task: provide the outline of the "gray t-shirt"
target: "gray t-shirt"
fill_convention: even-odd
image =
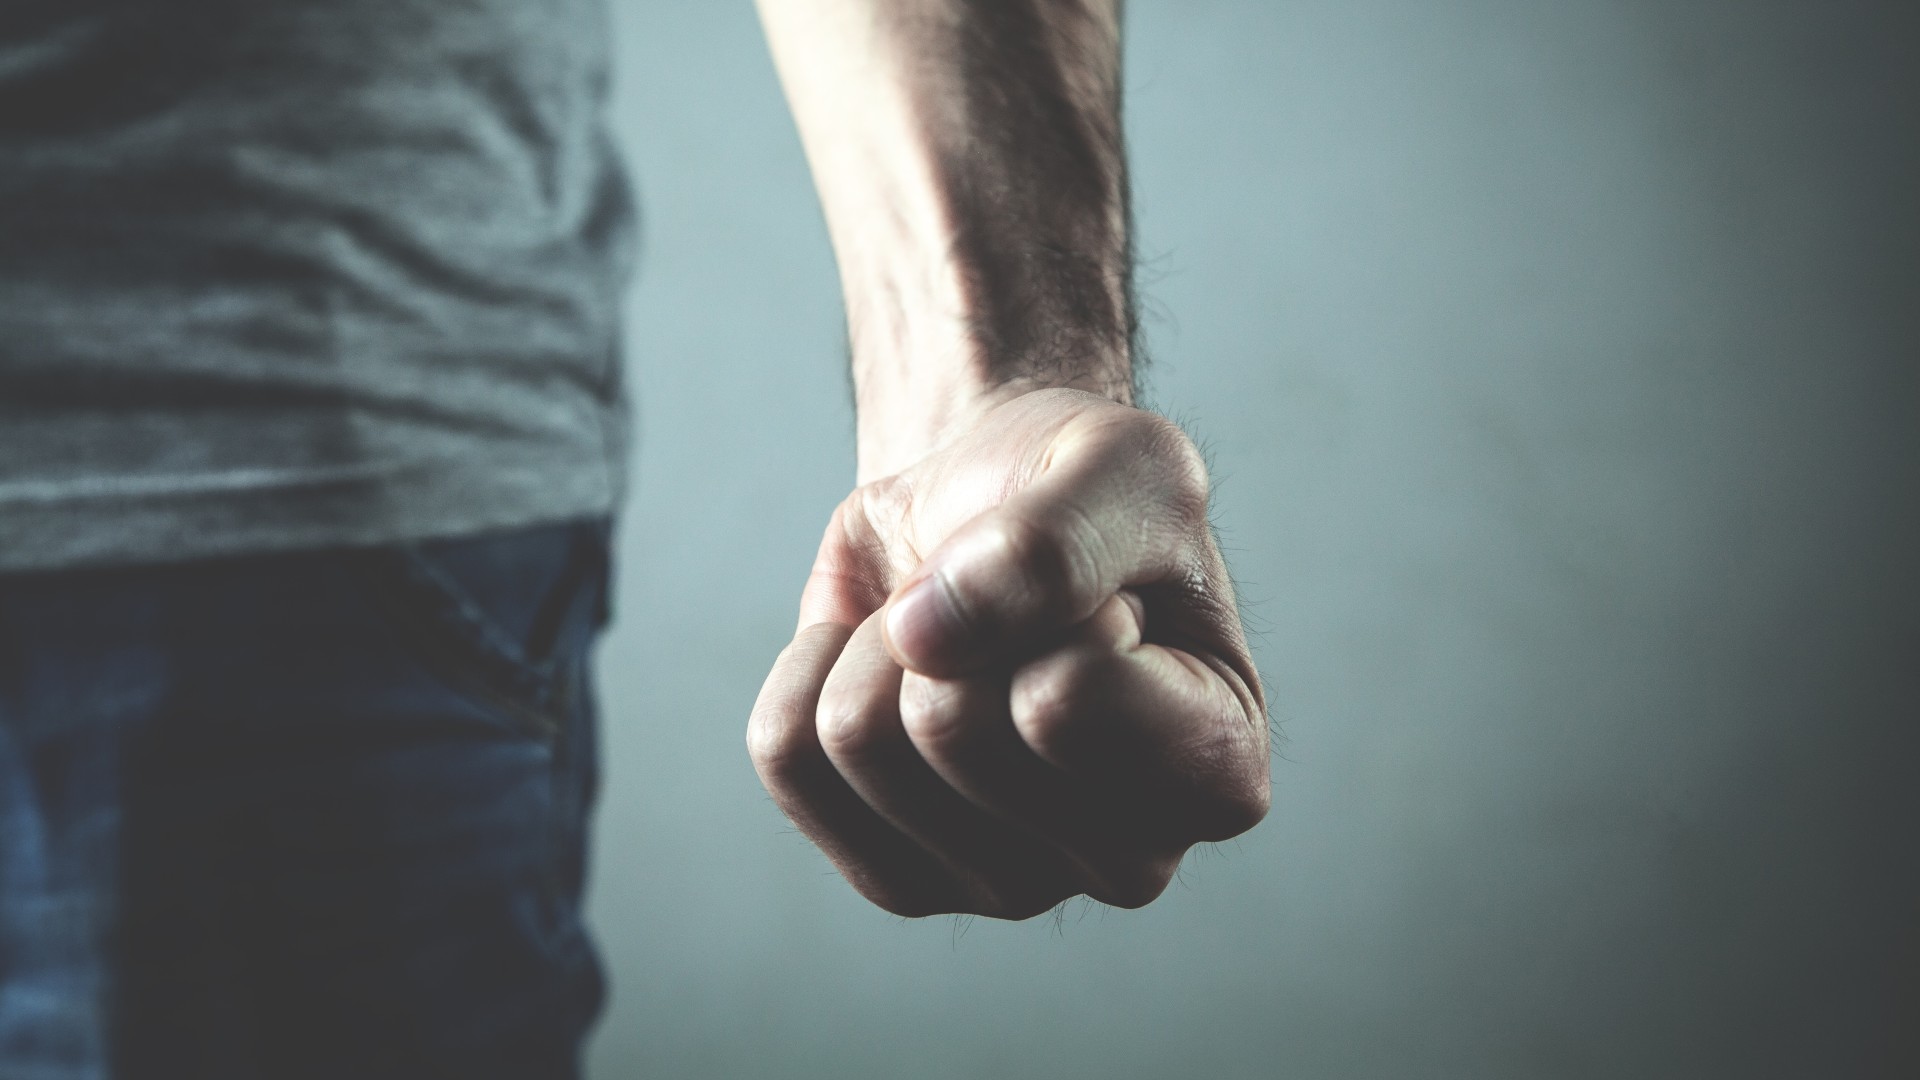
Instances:
[[[0,570],[126,563],[447,535],[610,512],[619,495],[624,447],[617,322],[632,232],[627,184],[601,128],[608,36],[598,0],[9,0],[0,6]]]

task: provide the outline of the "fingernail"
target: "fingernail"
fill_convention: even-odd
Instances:
[[[963,629],[958,613],[944,585],[936,575],[929,575],[893,603],[886,618],[885,627],[887,638],[898,656],[916,665],[954,659],[952,655],[962,645]]]

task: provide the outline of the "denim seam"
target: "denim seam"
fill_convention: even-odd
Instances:
[[[369,596],[397,622],[396,629],[434,674],[455,688],[478,696],[535,729],[543,739],[551,741],[563,726],[549,706],[551,677],[545,666],[528,665],[497,646],[498,630],[492,630],[474,603],[442,574],[432,571],[409,550],[401,548],[404,559],[390,565],[414,588],[429,588],[443,603],[432,608],[388,596],[376,584]],[[480,635],[456,646],[443,641],[449,631],[457,633],[472,629]]]
[[[536,660],[530,657],[501,630],[463,587],[414,546],[407,546],[404,550],[410,569],[426,579],[445,595],[462,621],[479,635],[482,644],[499,659],[518,666],[537,676],[543,683],[549,681],[553,670],[553,656]]]

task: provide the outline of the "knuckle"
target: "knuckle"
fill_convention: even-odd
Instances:
[[[852,492],[845,501],[875,527],[890,528],[899,526],[906,518],[910,510],[912,490],[906,479],[896,474],[863,485]]]
[[[1015,677],[1011,693],[1011,711],[1015,727],[1024,742],[1044,758],[1057,763],[1061,758],[1071,756],[1082,739],[1093,707],[1092,692],[1096,676],[1095,666],[1071,654],[1057,654],[1025,668]]]
[[[780,776],[789,773],[797,762],[805,756],[812,744],[811,733],[791,715],[791,710],[768,708],[753,713],[747,726],[746,740],[749,757],[758,771],[767,776]]]
[[[1089,591],[1093,568],[1084,544],[1075,541],[1070,523],[1044,522],[1025,515],[1009,514],[997,518],[991,542],[998,546],[1023,587],[1021,593],[1042,606]]]
[[[1005,880],[979,883],[973,888],[972,913],[1008,921],[1023,921],[1045,913],[1078,893],[1078,888],[1047,878],[1039,879],[1014,877]]]
[[[1270,783],[1264,772],[1259,777],[1238,777],[1216,785],[1213,798],[1198,820],[1198,839],[1207,842],[1226,840],[1251,830],[1265,818],[1271,807]]]
[[[881,856],[874,852],[858,853],[842,848],[829,851],[831,860],[843,879],[864,899],[892,915],[904,918],[921,918],[957,910],[955,903],[959,890],[947,874],[920,860]]]
[[[843,500],[842,513],[850,525],[846,533],[860,552],[874,565],[889,567],[894,574],[906,573],[911,566],[896,564],[887,538],[907,533],[912,504],[912,487],[903,477],[891,476],[859,487]]]
[[[1222,720],[1207,740],[1190,751],[1193,798],[1187,815],[1192,839],[1203,842],[1221,841],[1247,832],[1263,820],[1271,806],[1271,780],[1269,762],[1263,740],[1249,738],[1245,729],[1229,720]]]
[[[1146,906],[1164,894],[1177,872],[1183,852],[1164,855],[1137,857],[1099,870],[1100,880],[1088,889],[1088,895],[1099,902],[1125,909],[1137,909]]]
[[[1082,891],[1081,873],[1057,852],[1035,848],[1013,853],[1004,852],[962,865],[951,865],[959,906],[948,910],[1010,921],[1029,919],[1046,912]]]
[[[1163,479],[1164,488],[1177,513],[1186,518],[1204,518],[1210,495],[1210,474],[1204,454],[1180,426],[1165,417],[1148,414],[1150,427],[1146,436],[1153,460],[1158,461],[1164,470]]]
[[[860,700],[822,694],[815,718],[815,731],[818,741],[829,757],[844,759],[858,758],[872,752],[886,740],[887,726],[879,712],[867,707]]]
[[[946,746],[964,731],[964,707],[957,690],[938,681],[916,676],[904,680],[900,700],[901,722],[910,739],[919,746]]]

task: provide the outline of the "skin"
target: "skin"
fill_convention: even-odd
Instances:
[[[1119,12],[1113,4],[1057,0],[761,0],[761,16],[821,194],[847,300],[859,421],[858,485],[834,512],[802,596],[796,636],[775,661],[748,722],[750,757],[775,802],[865,897],[894,914],[970,913],[1019,920],[1076,895],[1132,908],[1158,897],[1192,844],[1234,837],[1259,821],[1269,805],[1266,709],[1222,558],[1207,525],[1208,473],[1193,443],[1170,421],[1133,406],[1125,168],[1119,138]]]

